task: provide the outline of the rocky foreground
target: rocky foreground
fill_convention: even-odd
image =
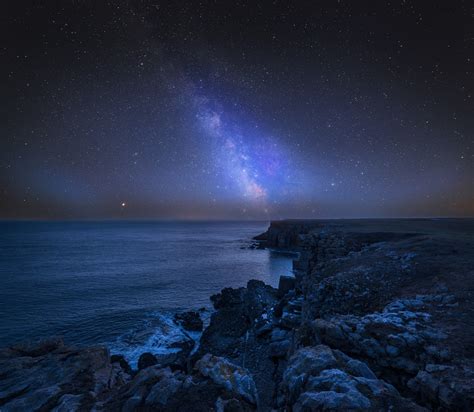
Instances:
[[[119,355],[110,356],[105,348],[72,348],[55,339],[34,345],[22,345],[0,350],[0,411],[90,411],[250,411],[254,410],[311,411],[409,411],[440,410],[473,411],[474,404],[474,220],[425,220],[311,221],[291,221],[273,222],[268,231],[255,238],[261,247],[280,248],[300,252],[295,265],[295,278],[282,278],[278,290],[257,281],[250,281],[246,288],[224,290],[211,298],[215,309],[197,348],[185,341],[174,355],[142,354],[136,371]],[[175,318],[186,329],[195,331],[203,328],[199,313],[189,312]]]

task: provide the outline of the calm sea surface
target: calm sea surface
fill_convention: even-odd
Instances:
[[[248,279],[259,279],[276,287],[280,274],[291,274],[291,255],[263,250],[252,250],[243,248],[253,236],[266,230],[268,224],[263,222],[176,223],[166,222],[106,222],[0,222],[0,347],[21,341],[56,335],[63,336],[66,342],[80,345],[93,344],[105,344],[114,352],[126,353],[133,360],[140,353],[153,347],[157,351],[166,344],[167,335],[179,334],[170,321],[173,312],[210,306],[209,296],[225,287],[245,286]]]

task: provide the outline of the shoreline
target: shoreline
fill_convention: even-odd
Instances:
[[[298,254],[299,259],[293,261],[295,278],[282,277],[277,289],[255,280],[249,281],[246,288],[226,288],[210,298],[214,306],[209,325],[203,330],[197,351],[186,341],[176,343],[176,354],[146,356],[138,371],[133,371],[121,355],[110,355],[106,348],[72,348],[55,339],[34,346],[20,345],[0,351],[0,363],[4,376],[0,381],[0,410],[28,410],[179,410],[191,407],[195,410],[348,410],[382,410],[392,406],[396,410],[471,410],[474,403],[474,327],[468,318],[473,308],[474,264],[474,221],[428,219],[275,221],[265,233],[254,237],[259,246]],[[185,312],[187,327],[202,327],[195,312]]]

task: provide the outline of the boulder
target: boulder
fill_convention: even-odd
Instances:
[[[256,409],[257,396],[255,386],[251,377],[246,370],[237,366],[222,358],[206,355],[195,366],[191,374],[185,374],[180,371],[173,371],[169,368],[163,368],[158,365],[151,366],[138,372],[132,380],[117,390],[109,393],[107,400],[95,409],[99,410],[113,411],[118,410],[126,411],[149,410],[178,411],[200,411],[219,410],[252,411]]]
[[[361,317],[352,315],[336,315],[323,319],[315,319],[311,324],[314,330],[314,334],[318,336],[322,342],[355,355],[361,355],[370,359],[372,363],[378,367],[387,368],[394,368],[409,375],[423,368],[430,359],[441,358],[450,354],[438,350],[440,346],[447,337],[431,326],[429,314],[421,310],[424,300],[420,297],[416,299],[398,299],[386,306],[383,311],[369,314]]]
[[[165,406],[170,398],[180,389],[183,384],[183,376],[173,372],[168,368],[160,370],[156,376],[157,382],[153,384],[145,399],[145,405],[152,407],[153,406],[158,408]]]
[[[138,363],[137,365],[139,370],[141,370],[157,364],[158,364],[158,359],[152,354],[148,352],[144,352],[146,353],[141,354],[139,358]]]
[[[474,403],[474,388],[472,382],[474,382],[474,364],[471,362],[467,362],[463,365],[443,365],[427,364],[425,370],[420,370],[415,377],[408,381],[407,386],[418,396],[419,400],[432,405],[440,406],[444,410],[472,410]]]
[[[110,360],[112,364],[114,363],[118,363],[122,369],[124,371],[130,375],[134,374],[133,373],[132,369],[127,361],[123,355],[118,354],[114,354],[113,356],[112,354]]]
[[[213,295],[211,299],[216,310],[211,316],[210,324],[204,331],[201,339],[197,357],[201,357],[207,353],[211,353],[229,358],[236,357],[236,351],[246,338],[249,331],[254,330],[265,335],[270,329],[268,324],[272,314],[272,309],[276,303],[276,290],[260,281],[252,280],[247,283],[247,288],[232,289],[228,288],[223,289],[220,294]]]
[[[258,403],[258,396],[256,387],[252,377],[247,370],[231,363],[224,358],[207,354],[195,364],[195,368],[202,375],[209,378],[215,383],[222,386],[229,391],[237,393],[252,404],[257,405]]]
[[[201,318],[199,313],[195,311],[190,311],[181,313],[174,315],[174,322],[182,326],[184,330],[190,331],[194,331],[199,332],[203,330],[203,322]]]
[[[0,351],[0,368],[2,375],[0,390],[0,401],[1,409],[6,411],[13,410],[80,410],[86,405],[90,405],[110,391],[123,385],[130,380],[130,375],[120,366],[120,362],[112,363],[107,349],[102,347],[78,348],[65,346],[61,340],[51,340],[19,345]]]
[[[424,410],[409,400],[403,398],[393,386],[377,378],[368,366],[359,361],[353,359],[339,351],[334,351],[324,345],[301,348],[291,357],[285,370],[280,388],[279,407],[283,409],[287,408],[296,411],[307,411],[322,410],[343,411],[352,410],[364,411],[368,410],[373,411],[385,410],[389,406],[393,406],[397,410],[410,410],[417,411]]]
[[[281,340],[283,341],[272,342],[270,345],[270,356],[274,358],[282,358],[286,356],[291,345],[289,340]]]

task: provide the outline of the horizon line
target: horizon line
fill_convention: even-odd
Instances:
[[[0,222],[49,222],[53,221],[60,222],[147,222],[164,222],[168,223],[179,222],[232,222],[263,222],[261,223],[276,221],[311,221],[354,220],[455,220],[474,219],[474,216],[420,216],[376,217],[296,217],[274,218],[263,219],[257,218],[253,219],[223,218],[158,218],[146,217],[140,218],[136,217],[126,218],[119,217],[101,218],[62,217],[54,218],[56,217],[0,217]]]

